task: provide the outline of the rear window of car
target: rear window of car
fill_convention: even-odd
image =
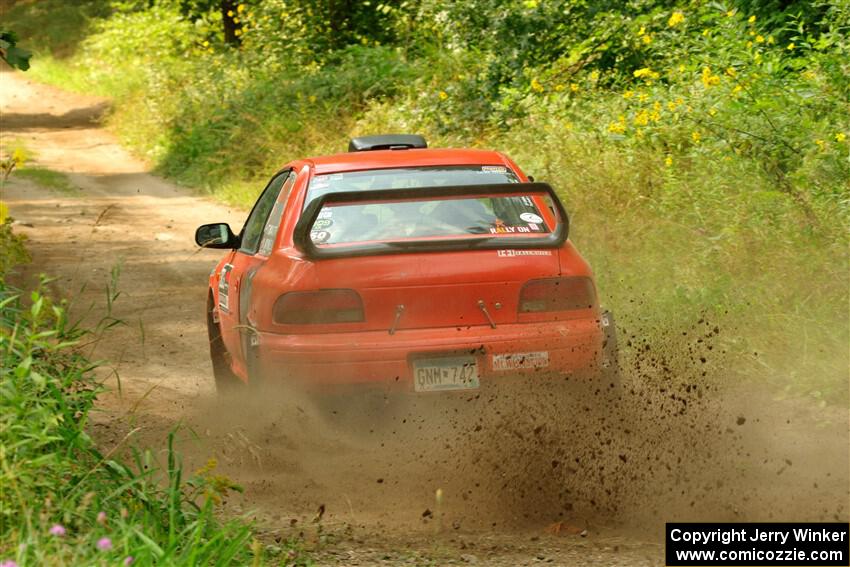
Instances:
[[[409,188],[514,183],[519,183],[518,177],[508,167],[495,165],[465,165],[461,166],[437,166],[379,169],[317,175],[312,178],[308,190],[305,206],[318,197],[331,192],[377,190],[382,189],[404,189]]]
[[[541,214],[541,198],[521,195],[509,195],[439,198],[388,200],[377,202],[337,203],[324,206],[312,226],[310,236],[315,245],[343,245],[370,242],[395,242],[439,238],[459,238],[482,235],[501,237],[546,235],[552,231]]]

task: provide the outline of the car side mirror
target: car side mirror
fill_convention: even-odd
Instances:
[[[234,249],[239,247],[240,243],[240,237],[234,234],[228,224],[223,223],[202,224],[196,231],[195,236],[195,241],[200,247],[216,249]]]

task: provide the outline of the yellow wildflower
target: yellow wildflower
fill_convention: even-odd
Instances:
[[[537,92],[543,92],[545,89],[541,83],[539,82],[537,78],[533,78],[530,85],[533,90]]]
[[[771,35],[769,35],[767,39],[767,43],[771,45],[775,43],[775,40],[773,36]]]
[[[565,88],[566,87],[562,84],[557,84],[554,88],[554,89],[556,92],[560,92],[564,90]]]
[[[445,100],[448,98],[448,94],[446,92],[441,90],[442,91],[439,91],[438,95],[441,100]]]
[[[731,77],[733,77],[736,75],[736,71],[735,68],[731,67],[728,67],[725,72],[727,72],[725,73]]]
[[[697,131],[693,131],[691,135],[693,142],[698,144],[701,140],[701,136],[699,132]]]
[[[748,34],[750,36],[755,36],[756,34],[757,33],[753,30],[750,30]]]
[[[654,110],[649,116],[649,117],[652,122],[656,122],[656,123],[660,121],[660,112],[656,110]]]
[[[733,94],[735,94],[739,93],[742,89],[743,88],[739,85],[736,85],[733,89]]]
[[[204,40],[202,44],[204,47],[208,47],[209,45],[209,41]]]
[[[238,29],[237,28],[234,32],[235,35],[238,36],[242,35],[242,30]]]
[[[728,16],[726,17],[732,17],[735,15],[736,11],[737,10],[732,9],[732,10],[727,11],[726,15]]]
[[[674,11],[668,20],[668,27],[674,27],[684,21],[685,18],[683,13],[679,11]]]
[[[234,17],[233,20],[234,23],[239,24],[240,22],[240,18],[236,17]]]
[[[837,132],[834,137],[837,142],[841,143],[845,141],[846,139],[846,134],[843,132]]]
[[[748,19],[748,21],[750,24],[754,24],[756,20],[756,16],[755,15],[751,15]]]
[[[638,100],[641,102],[645,102],[648,98],[648,95],[645,93],[640,93],[638,96]]]
[[[634,116],[633,122],[637,126],[646,126],[649,121],[649,114],[647,110],[642,110]]]
[[[641,26],[641,27],[638,32],[638,36],[642,36],[645,35],[646,31],[646,30],[645,26]]]
[[[824,140],[820,139],[816,139],[815,142],[818,146],[821,151],[825,150],[827,146],[827,144]]]
[[[748,41],[746,45],[747,49],[752,48],[753,44],[753,42],[752,41]]]
[[[653,71],[648,67],[644,67],[633,72],[633,76],[637,78],[644,78],[650,80],[658,79],[661,75],[657,72]]]
[[[703,68],[701,76],[701,80],[705,88],[709,88],[716,85],[720,83],[720,77],[712,73],[711,68],[707,66]]]
[[[624,124],[617,122],[611,122],[608,126],[608,132],[611,133],[620,134],[624,133],[626,128]]]
[[[675,102],[671,101],[669,101],[668,103],[667,101],[667,106],[668,110],[672,112],[676,110],[677,106]]]
[[[665,159],[665,164],[667,167],[671,167],[673,164],[673,160],[671,156],[669,154]]]
[[[761,35],[760,34],[756,36],[756,42],[759,43],[763,43],[765,40],[765,38]]]
[[[579,85],[575,83],[571,83],[570,86],[570,90],[575,93],[576,91],[577,93],[580,89]]]
[[[599,77],[599,71],[597,70],[595,70],[591,72],[590,77],[593,82],[597,81]]]
[[[232,10],[228,10],[227,15],[227,16],[232,18],[234,16],[234,12]]]
[[[796,47],[794,42],[792,42],[788,44],[787,49],[792,51],[792,50],[796,49],[794,48]]]
[[[717,109],[715,108],[711,108],[710,110],[709,108],[708,114],[713,117],[714,116],[717,114]]]
[[[623,98],[628,100],[634,96],[634,92],[631,90],[627,90],[622,94]]]
[[[237,11],[240,13],[242,13],[245,9],[245,8],[244,4],[239,4],[237,7]]]
[[[647,34],[642,36],[642,42],[645,44],[649,44],[653,41],[652,40],[651,34]]]

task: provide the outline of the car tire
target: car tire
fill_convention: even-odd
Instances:
[[[232,372],[227,357],[226,349],[223,342],[219,324],[215,319],[215,308],[212,294],[209,294],[207,305],[207,320],[210,354],[217,394],[231,394],[244,388],[244,383]]]

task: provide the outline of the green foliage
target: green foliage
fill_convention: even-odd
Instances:
[[[3,278],[14,266],[28,262],[30,258],[24,244],[26,239],[21,235],[15,234],[12,229],[13,218],[6,216],[5,204],[0,201],[0,278]]]
[[[39,0],[15,2],[3,7],[3,27],[14,30],[19,37],[25,38],[25,45],[40,55],[48,53],[63,57],[73,54],[77,44],[89,31],[88,27],[91,19],[108,15],[111,3],[106,0]]]
[[[10,31],[0,30],[0,57],[12,67],[25,71],[29,69],[29,61],[31,57],[31,53],[21,48],[17,47],[17,35]]]
[[[94,375],[95,366],[84,353],[87,344],[97,341],[100,334],[120,322],[107,314],[94,331],[85,330],[69,320],[65,303],[55,301],[43,291],[46,281],[29,293],[16,289],[0,277],[0,492],[0,561],[13,560],[19,565],[122,564],[130,556],[135,565],[225,565],[261,562],[266,553],[264,546],[252,543],[250,526],[238,520],[219,522],[214,510],[222,495],[239,488],[224,476],[214,474],[215,461],[187,478],[174,447],[174,433],[169,434],[166,466],[162,469],[151,451],[132,450],[132,463],[120,459],[131,432],[120,444],[105,451],[98,449],[86,430],[92,405],[103,387]],[[110,302],[117,297],[115,271],[108,292]],[[0,235],[7,240],[8,225],[3,225]]]

